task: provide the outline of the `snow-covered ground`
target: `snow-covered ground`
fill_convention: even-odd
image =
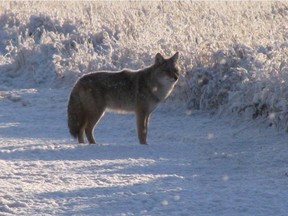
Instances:
[[[149,146],[138,145],[133,115],[120,115],[107,113],[97,127],[95,134],[99,145],[80,145],[70,138],[66,125],[66,107],[68,91],[64,89],[28,89],[1,93],[7,98],[0,100],[1,113],[0,136],[0,215],[228,215],[286,215],[288,211],[288,156],[287,135],[270,128],[260,127],[256,123],[227,118],[212,117],[204,113],[193,113],[189,115],[183,112],[172,111],[164,104],[152,115],[149,131]]]
[[[253,216],[288,215],[288,148],[287,139],[288,105],[287,101],[288,63],[288,6],[286,2],[242,2],[134,1],[54,2],[2,1],[0,7],[0,215],[6,215],[142,215],[249,215]],[[139,68],[152,63],[156,51],[168,56],[176,51],[180,52],[183,75],[173,95],[153,113],[149,127],[148,146],[138,145],[134,116],[106,113],[95,130],[97,145],[78,145],[68,132],[66,112],[67,100],[71,89],[77,77],[92,71],[105,69],[118,70],[124,67]]]

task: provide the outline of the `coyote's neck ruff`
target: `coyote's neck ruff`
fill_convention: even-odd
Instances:
[[[154,64],[144,69],[136,71],[125,70],[118,72],[96,72],[85,75],[78,80],[71,93],[68,104],[68,124],[70,132],[73,136],[78,138],[79,143],[84,143],[84,131],[90,144],[95,142],[93,131],[95,126],[99,121],[107,109],[108,110],[119,112],[135,112],[136,116],[139,142],[142,144],[147,144],[146,140],[147,134],[147,128],[150,115],[160,102],[169,96],[178,80],[179,74],[177,65],[179,55],[178,52],[169,59],[163,58],[159,53],[156,55]]]

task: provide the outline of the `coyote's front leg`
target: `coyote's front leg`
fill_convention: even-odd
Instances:
[[[140,144],[147,144],[147,136],[148,124],[150,113],[142,109],[138,109],[136,112],[136,119],[137,123],[138,137]]]

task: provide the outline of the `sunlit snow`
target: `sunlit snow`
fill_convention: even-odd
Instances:
[[[100,215],[176,215],[219,215],[223,216],[240,215],[262,216],[286,215],[288,211],[288,144],[287,140],[288,54],[287,34],[288,26],[288,6],[286,2],[250,2],[128,1],[59,1],[1,1],[0,7],[0,216],[17,215]],[[160,52],[166,57],[176,52],[180,52],[181,76],[174,92],[151,116],[148,132],[148,146],[138,145],[135,125],[136,121],[134,115],[105,114],[95,131],[97,145],[79,144],[68,133],[66,112],[68,96],[75,81],[84,74],[98,70],[119,70],[124,68],[139,69],[152,64],[156,53]]]

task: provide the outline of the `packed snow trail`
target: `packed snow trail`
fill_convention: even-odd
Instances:
[[[149,146],[138,145],[134,116],[106,113],[95,130],[97,145],[79,145],[69,135],[66,123],[66,107],[69,90],[33,89],[25,90],[2,91],[0,99],[0,215],[202,215],[286,215],[288,211],[288,156],[287,135],[274,129],[259,125],[257,121],[243,121],[226,117],[213,116],[203,113],[186,113],[172,110],[164,104],[151,116],[148,137]]]

